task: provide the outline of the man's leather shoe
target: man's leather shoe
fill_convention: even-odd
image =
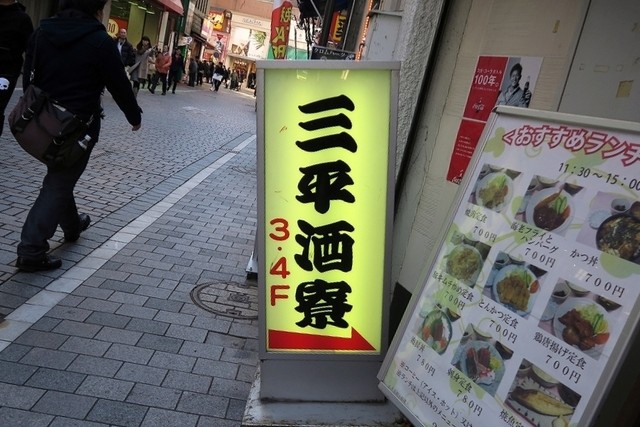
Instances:
[[[19,257],[16,262],[16,266],[20,271],[27,272],[32,272],[52,270],[61,267],[62,263],[61,259],[57,257],[50,255],[45,255],[45,257],[41,259],[34,260],[30,260]]]
[[[78,240],[80,236],[81,232],[86,230],[90,224],[91,220],[88,214],[79,214],[79,228],[77,232],[73,233],[66,233],[65,231],[64,237],[65,241],[70,242],[74,242]]]

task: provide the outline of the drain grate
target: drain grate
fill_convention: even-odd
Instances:
[[[193,302],[202,309],[215,314],[240,319],[254,320],[258,318],[257,313],[258,308],[257,291],[257,287],[252,285],[233,282],[228,283],[218,282],[211,282],[199,285],[192,289],[190,295]]]

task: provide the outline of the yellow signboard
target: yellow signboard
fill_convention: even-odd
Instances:
[[[341,68],[269,68],[264,70],[263,93],[264,140],[262,149],[263,184],[261,226],[264,255],[260,259],[260,277],[263,284],[266,352],[379,354],[383,346],[382,326],[386,281],[392,170],[389,159],[395,131],[392,102],[392,69],[345,69],[345,61],[317,61],[329,63],[338,62]],[[308,66],[309,62],[300,62],[300,66]]]

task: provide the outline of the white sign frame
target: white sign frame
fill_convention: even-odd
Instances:
[[[414,293],[378,375],[380,389],[410,420],[415,425],[435,426],[446,425],[486,425],[487,419],[482,421],[467,410],[471,424],[466,424],[459,419],[442,421],[445,417],[436,417],[433,409],[427,409],[427,402],[445,405],[447,399],[436,397],[438,393],[446,394],[446,385],[429,382],[428,374],[417,370],[411,363],[418,364],[411,359],[417,354],[424,355],[422,368],[427,369],[433,361],[438,365],[438,354],[428,347],[424,353],[424,342],[419,354],[410,346],[418,347],[409,341],[418,334],[415,329],[420,311],[428,297],[426,293],[429,281],[436,270],[445,245],[456,217],[466,204],[471,185],[478,183],[481,161],[486,163],[485,150],[488,143],[497,144],[496,139],[489,141],[494,135],[501,118],[535,122],[542,122],[546,124],[606,131],[615,134],[631,135],[634,145],[640,141],[640,124],[636,123],[511,107],[499,106],[494,111],[488,122],[448,216],[449,220],[444,226],[435,253],[429,263],[422,286]],[[592,391],[586,400],[580,402],[579,419],[570,419],[571,425],[592,425],[601,406],[629,350],[633,338],[637,334],[640,320],[639,299],[637,290],[629,289],[629,302],[625,305],[621,317],[626,316],[626,321],[618,329],[617,341],[612,341],[608,347],[608,359],[604,356],[599,375],[594,375],[595,369],[582,374],[590,378]],[[394,391],[393,383],[409,382],[411,380],[419,381],[419,386],[413,389],[401,383],[399,389],[410,392],[404,394]],[[636,180],[640,163],[636,162],[625,171],[627,182],[629,177]],[[491,425],[500,426],[512,425],[496,417]],[[460,408],[460,402],[451,400],[449,409]],[[527,165],[517,164],[518,170],[526,170]],[[640,201],[640,191],[635,190],[635,199]],[[474,393],[478,384],[472,384]],[[502,408],[509,408],[502,401]],[[428,388],[431,395],[423,391]],[[421,393],[411,393],[417,389]],[[420,338],[413,341],[421,343]],[[631,267],[632,272],[638,269]]]

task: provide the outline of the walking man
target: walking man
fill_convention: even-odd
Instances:
[[[119,30],[119,32],[116,41],[118,49],[121,55],[122,63],[125,66],[130,66],[134,65],[135,61],[135,54],[134,49],[131,43],[127,39],[127,30],[123,28]]]
[[[100,130],[101,94],[106,87],[132,127],[133,132],[141,128],[141,112],[122,64],[120,56],[102,22],[103,10],[107,0],[59,0],[60,11],[55,17],[44,19],[29,41],[23,72],[23,85],[26,89],[30,83],[29,76],[36,56],[35,81],[41,89],[82,120],[90,123],[87,133],[91,140],[83,156],[69,168],[59,169],[48,168],[39,194],[28,214],[21,232],[21,240],[18,245],[16,266],[22,271],[29,272],[49,270],[59,268],[62,263],[60,258],[48,254],[50,240],[59,224],[67,242],[75,242],[92,221],[87,214],[79,214],[73,193],[76,184],[86,168],[93,146],[98,140]]]

